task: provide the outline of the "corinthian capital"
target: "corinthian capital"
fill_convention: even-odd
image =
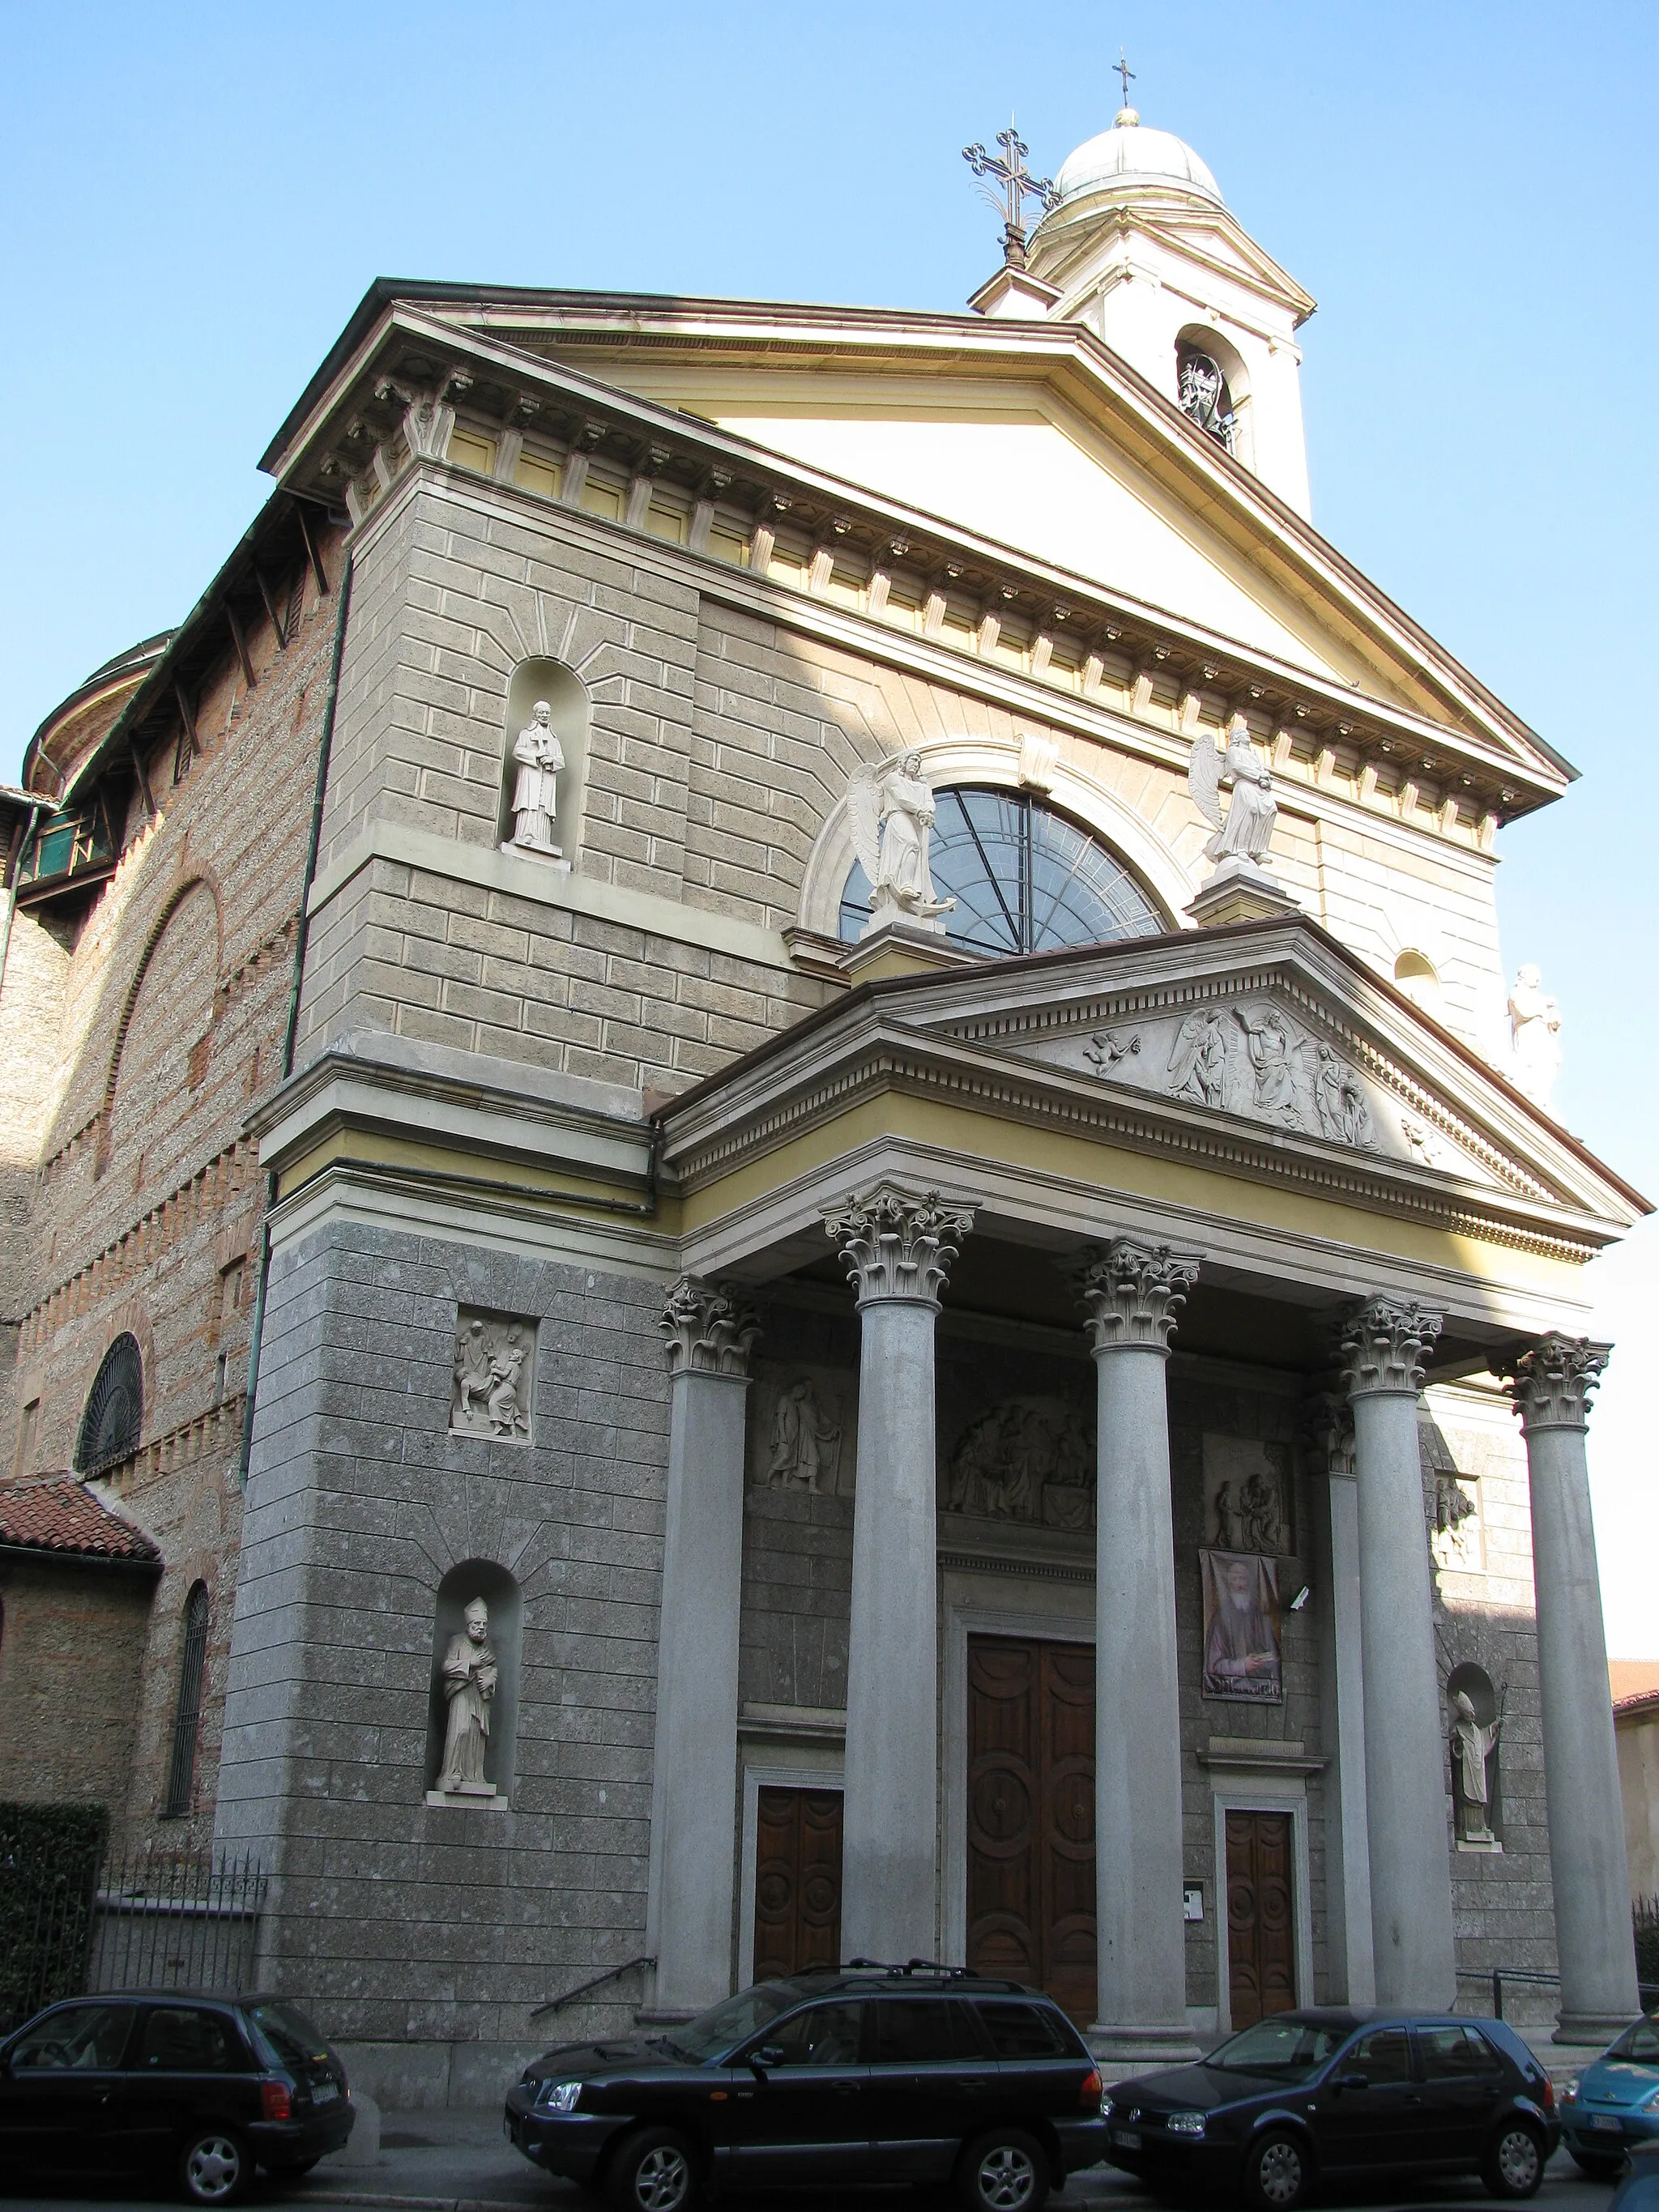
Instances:
[[[944,1201],[936,1190],[918,1194],[884,1182],[862,1200],[850,1194],[844,1206],[824,1212],[824,1225],[857,1289],[859,1305],[894,1299],[935,1303],[973,1219],[973,1208]]]
[[[1087,1251],[1076,1282],[1087,1314],[1086,1327],[1093,1352],[1133,1346],[1168,1352],[1171,1334],[1201,1263],[1197,1256],[1176,1252],[1166,1245],[1153,1246],[1120,1237],[1109,1246]]]
[[[1443,1316],[1416,1303],[1380,1296],[1358,1304],[1343,1317],[1340,1341],[1340,1364],[1350,1398],[1382,1395],[1419,1395],[1425,1381],[1425,1364],[1443,1328]]]
[[[747,1379],[750,1350],[760,1330],[752,1310],[738,1303],[726,1291],[698,1278],[682,1277],[668,1294],[658,1327],[665,1341],[672,1375],[699,1373]]]
[[[1354,1425],[1351,1403],[1337,1392],[1320,1392],[1304,1401],[1301,1409],[1301,1441],[1308,1455],[1322,1471],[1330,1475],[1352,1476],[1355,1471]]]
[[[1507,1381],[1509,1392],[1526,1433],[1549,1428],[1584,1429],[1588,1426],[1589,1400],[1607,1364],[1611,1346],[1552,1332],[1521,1356],[1493,1362],[1493,1371]]]

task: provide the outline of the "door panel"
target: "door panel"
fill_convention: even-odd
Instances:
[[[870,2162],[869,2068],[863,2057],[866,2007],[858,2002],[836,2001],[811,2008],[787,2020],[774,2039],[761,2034],[750,2047],[775,2051],[777,2058],[757,2073],[744,2062],[732,2067],[730,2096],[715,2123],[717,2160],[733,2183],[853,2180],[868,2172]]]
[[[975,1972],[1012,1978],[1047,1989],[1077,2022],[1088,2024],[1096,2009],[1094,1653],[1091,1647],[1023,1639],[972,1638],[969,1643],[967,1961]]]
[[[1225,1817],[1230,2019],[1235,2031],[1267,2016],[1292,2008],[1296,2003],[1291,1816],[1288,1813],[1229,1812]]]
[[[1322,2164],[1328,2169],[1407,2167],[1431,2160],[1422,2087],[1415,2078],[1407,2031],[1403,2026],[1376,2030],[1357,2041],[1338,2061],[1317,2096],[1317,2128]],[[1338,2081],[1362,2081],[1363,2086],[1338,2087]]]
[[[756,1981],[783,1977],[816,1966],[836,1966],[839,1960],[842,1858],[842,1794],[838,1791],[763,1786],[758,1793],[753,1972]]]

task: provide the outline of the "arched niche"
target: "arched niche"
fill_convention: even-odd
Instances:
[[[591,709],[587,690],[575,672],[560,660],[538,657],[518,663],[509,680],[498,818],[498,842],[508,846],[514,836],[515,820],[513,802],[520,768],[513,749],[520,732],[531,723],[537,702],[546,701],[550,708],[549,723],[563,754],[564,764],[557,774],[557,807],[554,837],[564,862],[574,862],[580,845],[586,775]]]
[[[1240,351],[1213,324],[1194,322],[1183,326],[1176,335],[1173,373],[1177,404],[1181,404],[1181,368],[1185,357],[1193,353],[1206,355],[1222,373],[1233,421],[1233,453],[1246,466],[1255,466],[1250,379],[1248,365]]]
[[[1485,1753],[1485,1764],[1488,1796],[1484,1823],[1478,1821],[1478,1808],[1470,1808],[1459,1748],[1454,1743],[1451,1753],[1451,1772],[1455,1832],[1461,1849],[1494,1849],[1501,1843],[1503,1829],[1501,1735]],[[1500,1704],[1490,1676],[1479,1664],[1468,1661],[1453,1667],[1447,1680],[1446,1695],[1449,1729],[1459,1717],[1456,1700],[1461,1692],[1468,1697],[1479,1727],[1488,1731],[1501,1724]],[[1490,1832],[1490,1840],[1471,1843],[1466,1835],[1472,1825],[1484,1825]]]
[[[1176,856],[1148,825],[1114,794],[1063,760],[1054,763],[1044,789],[1033,794],[1115,850],[1156,903],[1171,930],[1187,926],[1181,919],[1197,887]],[[808,860],[802,883],[798,917],[800,927],[830,938],[837,937],[842,891],[856,859],[845,794],[827,815]],[[1020,750],[1012,743],[963,735],[920,745],[925,775],[936,790],[955,785],[1021,790]]]
[[[1394,980],[1398,988],[1419,1009],[1435,1018],[1441,1018],[1442,997],[1440,977],[1434,963],[1426,954],[1413,947],[1407,947],[1399,953],[1394,964]]]
[[[465,1809],[506,1810],[514,1783],[520,1683],[522,1604],[519,1584],[509,1571],[496,1563],[474,1559],[456,1565],[442,1577],[435,1597],[424,1780],[427,1803]],[[481,1598],[488,1610],[487,1644],[494,1655],[496,1671],[495,1694],[487,1700],[489,1724],[483,1763],[483,1781],[488,1789],[445,1790],[444,1760],[450,1732],[452,1678],[446,1673],[453,1649],[472,1644],[468,1633],[468,1607]]]

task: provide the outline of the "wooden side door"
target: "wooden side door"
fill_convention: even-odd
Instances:
[[[1291,1814],[1229,1810],[1225,1822],[1230,2019],[1235,2031],[1268,2015],[1291,2009],[1296,2002]]]
[[[967,1964],[975,1972],[1012,1978],[1047,1990],[1080,2025],[1093,2019],[1096,2005],[1094,1656],[1092,1648],[1040,1640],[973,1638],[969,1644]]]
[[[753,1972],[756,1982],[786,1976],[812,1967],[839,1966],[842,1870],[842,1798],[841,1791],[767,1786],[758,1791]]]

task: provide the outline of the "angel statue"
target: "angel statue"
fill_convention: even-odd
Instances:
[[[1244,716],[1235,714],[1228,726],[1225,755],[1218,754],[1212,739],[1201,731],[1193,744],[1188,763],[1188,789],[1197,808],[1216,832],[1204,848],[1206,857],[1219,864],[1239,863],[1259,869],[1268,855],[1278,809],[1272,793],[1272,773],[1255,753]],[[1219,794],[1222,787],[1231,787],[1233,797],[1224,817]]]
[[[932,789],[924,775],[920,751],[910,750],[854,772],[848,791],[848,817],[854,849],[870,882],[871,921],[861,933],[866,937],[882,927],[898,922],[938,930],[938,917],[954,908],[955,899],[936,897],[929,868],[928,845],[935,810]]]

